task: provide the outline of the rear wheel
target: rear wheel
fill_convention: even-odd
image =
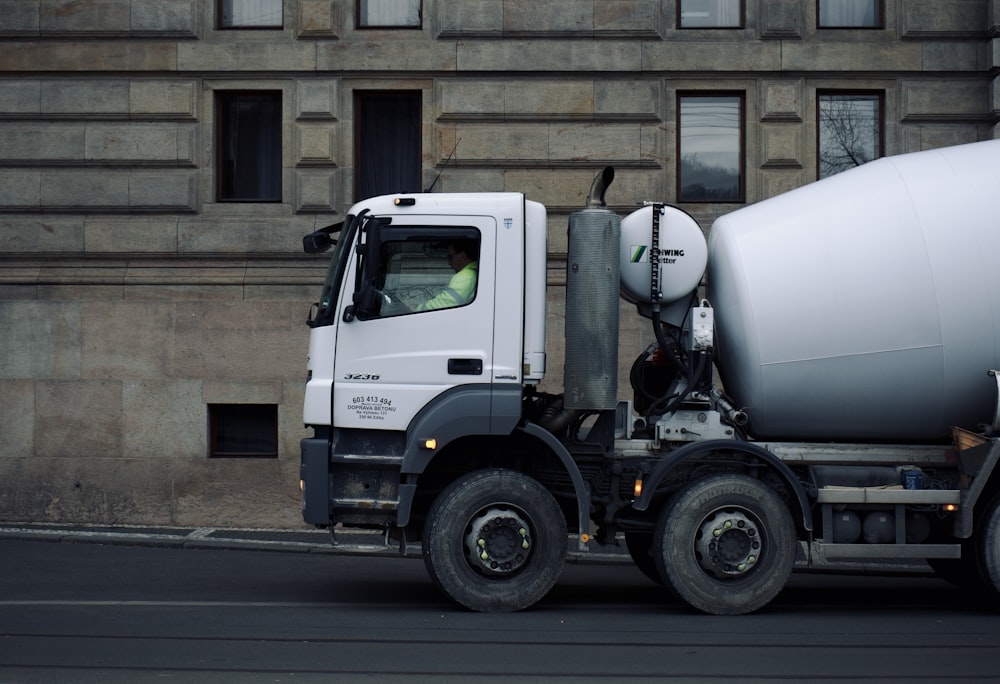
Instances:
[[[794,524],[788,507],[774,491],[754,478],[738,474],[721,474],[694,482],[671,502],[661,515],[654,540],[657,545],[654,554],[658,570],[669,588],[693,608],[709,614],[730,615],[750,613],[769,603],[783,588],[793,569],[796,541]]]
[[[1000,595],[1000,497],[996,497],[987,508],[978,542],[977,554],[982,577],[985,582],[992,591],[995,599]]]
[[[928,559],[928,564],[938,577],[965,591],[976,593],[988,587],[983,577],[978,557],[977,544],[972,540],[966,540],[962,543],[961,558],[936,558]]]
[[[552,494],[533,478],[511,470],[495,469],[474,472],[455,481],[440,494],[431,508],[424,528],[423,557],[431,578],[449,597],[469,609],[482,612],[511,612],[529,607],[546,595],[560,575],[567,550],[568,539],[565,519]]]

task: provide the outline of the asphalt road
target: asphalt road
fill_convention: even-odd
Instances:
[[[86,544],[0,539],[0,682],[450,682],[721,681],[939,682],[1000,680],[1000,612],[936,579],[797,575],[775,602],[756,615],[728,618],[691,614],[630,566],[615,564],[568,564],[559,584],[544,601],[526,612],[498,615],[473,614],[452,605],[431,586],[420,560],[280,552]]]

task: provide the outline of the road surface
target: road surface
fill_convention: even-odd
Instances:
[[[225,550],[0,540],[0,682],[435,682],[647,682],[678,681],[981,682],[1000,680],[1000,612],[933,577],[896,578],[798,574],[775,602],[756,615],[715,618],[691,613],[627,564],[569,564],[551,595],[531,609],[517,614],[481,615],[456,607],[433,588],[419,560],[243,550]]]

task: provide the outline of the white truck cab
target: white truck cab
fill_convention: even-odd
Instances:
[[[310,343],[305,424],[351,428],[405,431],[418,413],[443,394],[467,395],[467,401],[483,401],[480,419],[505,423],[504,416],[518,415],[521,383],[541,381],[545,370],[544,326],[545,318],[546,217],[544,207],[516,193],[389,196],[376,198],[355,205],[341,231],[322,303],[312,320],[313,332]],[[457,241],[475,244],[478,272],[471,298],[443,308],[423,309],[424,304],[446,289],[454,273],[448,262],[447,246]],[[354,301],[354,290],[337,286],[341,283],[359,283],[366,301]]]

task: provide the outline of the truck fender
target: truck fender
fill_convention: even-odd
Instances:
[[[724,450],[740,452],[765,462],[779,474],[796,498],[801,516],[803,528],[812,532],[813,526],[811,511],[807,495],[804,488],[792,470],[772,453],[761,447],[749,443],[730,440],[708,440],[701,442],[695,442],[679,448],[657,463],[644,481],[641,495],[633,502],[632,507],[643,512],[649,508],[659,483],[673,470],[683,462],[695,460],[714,451]]]
[[[473,435],[510,435],[520,418],[521,385],[485,384],[460,385],[452,388],[437,396],[417,413],[408,427],[401,469],[401,475],[421,475],[435,456],[451,442],[462,437]],[[409,477],[400,486],[396,525],[403,527],[409,524],[413,501],[417,486]],[[428,449],[423,445],[428,438],[436,439],[435,449]]]
[[[402,469],[403,474],[422,474],[434,456],[451,442],[462,437],[478,435],[511,435],[520,418],[521,389],[519,385],[481,384],[466,384],[451,388],[436,397],[418,412],[408,427]],[[425,449],[425,442],[429,437],[437,440],[435,449]]]
[[[578,521],[580,532],[578,546],[578,551],[588,551],[585,531],[589,529],[589,512],[590,508],[589,491],[577,466],[571,455],[565,447],[552,433],[538,425],[528,422],[520,431],[543,442],[556,456],[567,470],[573,484],[576,496]],[[416,493],[416,483],[405,483],[400,486],[399,497],[399,506],[397,514],[397,525],[403,527],[409,523],[413,500]],[[422,460],[421,472],[430,459]],[[403,472],[412,472],[404,467]]]
[[[589,528],[590,494],[588,488],[572,456],[566,448],[551,432],[536,424],[529,422],[520,430],[528,435],[538,439],[551,449],[566,469],[572,481],[576,495],[579,529],[578,546],[580,551],[588,551],[586,532]]]

